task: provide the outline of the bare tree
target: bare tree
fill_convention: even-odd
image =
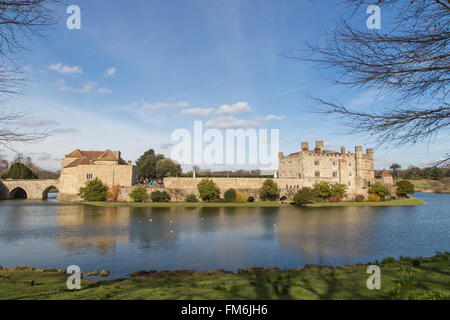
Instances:
[[[381,110],[369,111],[357,111],[336,101],[312,97],[317,104],[315,111],[338,116],[353,132],[365,133],[375,136],[380,145],[386,143],[397,145],[409,144],[432,139],[440,131],[449,127],[450,106],[448,101],[450,74],[450,0],[384,0],[378,2],[382,13],[393,17],[394,24],[384,23],[381,30],[357,29],[348,20],[341,19],[336,28],[328,32],[324,44],[305,42],[303,49],[290,52],[287,56],[292,59],[314,62],[320,66],[333,69],[334,73],[333,79],[336,84],[366,89],[371,88],[396,96],[395,103]],[[347,5],[354,6],[355,12],[372,4],[374,0],[344,0]]]
[[[41,36],[46,29],[57,22],[56,15],[51,9],[51,5],[60,2],[57,0],[18,0],[14,1],[0,1],[0,102],[14,95],[21,94],[21,85],[24,81],[20,68],[16,63],[15,58],[17,53],[27,48],[27,46],[33,36]],[[17,142],[27,143],[40,141],[48,136],[49,131],[24,131],[15,126],[16,122],[26,116],[24,114],[6,110],[0,110],[0,145],[5,147],[11,149],[11,144]]]

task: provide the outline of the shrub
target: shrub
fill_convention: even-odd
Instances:
[[[186,197],[185,201],[188,202],[193,203],[198,202],[198,200],[195,194],[190,194]]]
[[[6,174],[6,177],[12,179],[36,179],[38,178],[36,174],[30,169],[25,165],[19,162],[15,162],[17,163],[12,164]]]
[[[113,202],[117,202],[120,191],[120,186],[118,185],[114,185],[110,188],[109,188],[107,197],[108,201]]]
[[[336,183],[331,186],[331,196],[336,195],[338,195],[341,199],[346,197],[347,195],[347,185],[343,184]]]
[[[313,189],[309,187],[303,187],[295,194],[294,199],[295,204],[299,205],[303,205],[314,202],[317,195]]]
[[[96,179],[90,180],[86,183],[85,187],[81,187],[79,190],[79,196],[86,201],[103,201],[107,200],[108,186],[103,183],[99,178],[94,178]]]
[[[170,197],[169,194],[165,191],[160,191],[158,190],[151,193],[151,198],[152,202],[168,202],[170,201]]]
[[[263,185],[259,191],[259,195],[261,199],[261,200],[265,201],[268,200],[273,201],[278,199],[280,195],[280,189],[279,189],[277,184],[276,183],[273,179],[266,179],[263,184]]]
[[[363,195],[356,195],[355,200],[357,202],[364,202],[365,200],[365,196]]]
[[[235,201],[237,194],[235,189],[228,189],[224,194],[224,198],[226,202],[230,202],[230,203]]]
[[[332,185],[328,182],[319,182],[315,184],[314,183],[313,189],[317,197],[319,197],[325,199],[329,198],[332,194]]]
[[[137,187],[133,189],[131,193],[129,195],[133,202],[144,202],[147,198],[146,190],[145,188],[141,186],[137,186]]]
[[[249,197],[247,193],[243,192],[241,192],[237,191],[235,200],[234,201],[234,202],[239,203],[243,203],[247,202],[247,201]]]
[[[401,180],[396,183],[397,187],[397,189],[396,194],[401,197],[407,197],[408,194],[412,194],[415,192],[415,188],[413,184],[410,182],[406,180]]]
[[[207,179],[202,179],[198,185],[197,186],[198,192],[199,190],[200,197],[202,200],[207,201],[218,199],[220,198],[220,190],[218,186],[211,180],[206,178]]]
[[[247,202],[251,203],[255,201],[255,198],[253,196],[249,196],[247,200]]]
[[[342,201],[342,197],[340,195],[336,194],[332,195],[329,199],[329,202],[340,202]]]
[[[379,202],[381,201],[381,197],[376,194],[369,194],[368,197],[368,201],[371,202]]]
[[[371,186],[369,190],[369,194],[373,194],[377,195],[382,199],[384,200],[385,197],[389,195],[389,192],[387,188],[380,183],[378,182]]]

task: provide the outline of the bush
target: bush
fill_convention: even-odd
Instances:
[[[328,198],[329,202],[340,202],[342,201],[342,197],[340,195],[336,194],[332,195],[329,199]]]
[[[336,195],[340,197],[341,199],[346,197],[347,195],[347,185],[343,184],[335,183],[335,184],[331,186],[331,196]]]
[[[226,202],[230,202],[230,203],[235,201],[237,194],[235,189],[228,189],[224,194],[224,198]]]
[[[197,186],[198,192],[199,190],[200,197],[202,200],[207,201],[218,199],[220,198],[220,191],[219,187],[211,180],[206,178],[201,180],[199,184]]]
[[[195,194],[190,194],[186,197],[185,201],[188,202],[193,203],[198,202],[198,200]]]
[[[266,179],[263,184],[263,185],[259,191],[259,195],[261,199],[261,200],[265,201],[267,200],[274,201],[278,199],[280,195],[280,189],[279,189],[277,184],[276,183],[273,179]]]
[[[6,174],[6,177],[12,179],[36,179],[38,178],[36,174],[30,169],[25,165],[19,162],[15,162],[17,163],[12,164]]]
[[[110,188],[109,188],[107,197],[108,201],[113,202],[117,202],[120,191],[120,186],[118,185],[114,185]]]
[[[158,190],[151,193],[151,198],[152,202],[169,202],[171,198],[170,198],[169,194],[165,191],[160,191]]]
[[[363,195],[356,195],[355,197],[355,201],[358,202],[364,202],[365,200],[365,196]]]
[[[108,186],[103,183],[99,178],[94,178],[96,179],[90,180],[86,183],[85,187],[81,187],[79,190],[79,196],[86,201],[103,201],[107,200]]]
[[[376,194],[369,194],[368,197],[368,201],[371,202],[379,202],[381,201],[381,197]]]
[[[389,195],[389,192],[387,188],[380,183],[378,182],[371,186],[368,192],[369,194],[373,194],[377,195],[382,199],[384,200],[385,197]]]
[[[133,189],[131,193],[129,195],[133,202],[143,202],[147,199],[147,195],[146,190],[145,188],[141,186],[137,186],[137,187]]]
[[[314,202],[317,195],[313,189],[309,187],[303,187],[295,194],[294,199],[295,204],[299,205],[303,205]]]
[[[251,203],[255,201],[255,198],[253,196],[249,196],[247,200],[247,202]]]
[[[234,202],[239,203],[243,203],[247,202],[248,198],[249,198],[247,193],[243,192],[241,192],[237,191],[235,200],[234,201]]]
[[[314,183],[313,189],[317,197],[319,197],[323,199],[325,199],[329,198],[332,194],[332,185],[328,182],[319,182],[315,184]]]
[[[396,192],[398,196],[403,197],[407,197],[408,194],[412,194],[415,192],[415,188],[413,184],[410,182],[406,180],[401,180],[396,183],[397,187],[397,191]]]

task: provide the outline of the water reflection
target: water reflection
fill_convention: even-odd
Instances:
[[[365,208],[297,208],[293,207],[271,208],[153,208],[101,207],[59,204],[55,201],[5,201],[0,203],[0,264],[9,266],[23,264],[46,267],[50,266],[63,267],[72,264],[82,265],[86,268],[108,268],[118,276],[123,276],[136,269],[226,269],[231,270],[256,265],[267,267],[293,268],[309,263],[320,263],[337,265],[373,261],[387,256],[412,255],[431,255],[438,251],[448,251],[450,216],[446,208],[450,199],[449,195],[422,195],[428,206],[413,207]]]

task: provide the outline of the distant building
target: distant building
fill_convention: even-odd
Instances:
[[[131,161],[122,160],[120,151],[113,151],[109,150],[103,151],[84,151],[77,149],[64,157],[61,161],[62,166],[59,184],[59,193],[58,200],[70,201],[79,200],[78,194],[80,187],[83,187],[90,180],[97,178],[109,186],[117,185],[126,187],[130,187],[136,183],[137,177],[137,172],[136,167],[132,165]]]

